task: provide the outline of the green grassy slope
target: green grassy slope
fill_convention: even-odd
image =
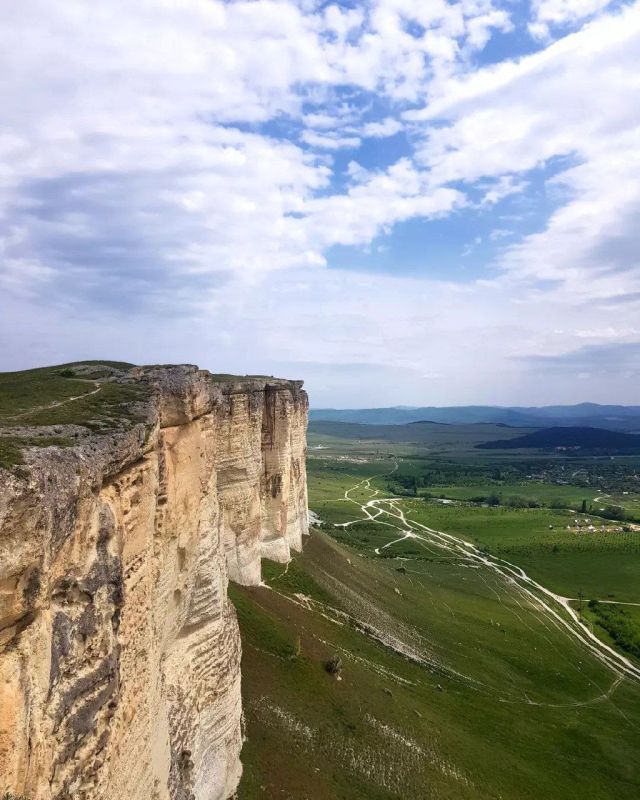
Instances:
[[[122,362],[88,361],[81,364],[96,367],[95,375],[90,372],[84,373],[74,371],[80,362],[16,372],[0,373],[0,425],[7,426],[82,424],[97,414],[104,416],[110,406],[121,406],[140,395],[140,387],[104,382],[105,375],[98,367],[103,366],[125,369],[131,366]]]
[[[403,520],[387,515],[371,522],[357,504],[388,497],[398,474],[424,474],[424,461],[365,455],[356,442],[350,450],[309,459],[310,506],[322,522],[290,567],[266,564],[266,588],[233,588],[243,639],[243,687],[248,739],[242,756],[246,767],[238,799],[265,798],[440,798],[565,799],[585,796],[604,799],[640,797],[640,683],[609,668],[561,624],[569,613],[560,608],[558,619],[543,611],[522,590],[491,569],[418,537],[406,536]],[[470,461],[447,460],[434,468],[459,479],[445,489],[456,501],[449,505],[419,496],[396,498],[395,505],[411,520],[475,543],[481,550],[523,567],[533,578],[565,597],[583,596],[584,621],[600,639],[634,660],[640,613],[638,606],[586,605],[589,598],[640,603],[640,533],[611,523],[605,532],[577,529],[575,512],[567,509],[491,507],[467,501],[479,490],[478,478]],[[539,500],[593,501],[587,487],[508,479],[486,483],[492,491],[499,482],[505,495],[535,493]],[[337,654],[342,660],[341,681],[325,672],[324,663]],[[635,493],[622,495],[629,506],[635,503]],[[514,473],[506,462],[500,474]]]
[[[62,365],[55,367],[50,367],[14,372],[0,373],[0,421],[4,424],[30,412],[33,408],[47,405],[90,392],[95,387],[92,381],[74,378],[71,374],[73,370],[72,365]]]
[[[267,588],[232,588],[243,636],[243,689],[248,739],[242,754],[245,770],[238,799],[265,798],[326,799],[335,798],[550,798],[636,798],[640,790],[640,686],[618,678],[560,630],[540,620],[524,602],[485,575],[445,561],[417,562],[401,573],[395,559],[377,559],[316,532],[288,570],[277,564],[266,569]],[[344,662],[339,680],[325,671],[324,663],[337,653]]]
[[[0,449],[0,466],[14,467],[23,461],[22,451],[26,447],[68,446],[75,442],[61,431],[61,435],[35,436],[33,431],[25,432],[28,427],[73,425],[81,425],[97,432],[126,427],[141,420],[137,403],[147,397],[150,388],[140,384],[105,381],[109,371],[103,367],[122,369],[132,366],[122,362],[88,361],[81,364],[92,366],[95,370],[74,371],[80,362],[17,372],[0,373]]]

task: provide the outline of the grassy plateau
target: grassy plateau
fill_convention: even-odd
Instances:
[[[0,466],[11,468],[23,463],[23,452],[26,447],[70,446],[76,442],[66,434],[61,426],[68,425],[82,426],[95,432],[107,432],[116,428],[125,428],[140,420],[135,404],[145,399],[149,389],[139,384],[110,380],[109,368],[126,369],[131,366],[122,362],[88,361],[16,372],[0,373]],[[45,427],[54,429],[51,434],[41,435],[36,429]],[[54,431],[60,427],[59,435]]]

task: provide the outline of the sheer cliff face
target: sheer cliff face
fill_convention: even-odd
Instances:
[[[186,367],[136,370],[128,378],[153,386],[145,423],[112,435],[92,436],[75,448],[29,451],[29,475],[18,477],[0,469],[0,789],[38,800],[169,800],[214,800],[232,795],[241,771],[240,640],[234,611],[227,597],[227,577],[245,583],[259,583],[261,555],[286,562],[308,528],[304,461],[307,400],[299,382],[256,380],[217,383],[206,373]]]
[[[225,444],[219,449],[217,459],[218,486],[224,543],[231,578],[240,583],[252,585],[260,582],[260,556],[284,562],[289,560],[291,550],[301,550],[302,535],[308,531],[305,461],[307,409],[306,394],[296,385],[269,385],[263,390],[243,391],[233,387],[225,391],[218,419],[218,439]]]

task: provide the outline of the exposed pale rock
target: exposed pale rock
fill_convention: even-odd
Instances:
[[[246,584],[259,584],[261,555],[285,562],[307,531],[305,455],[307,399],[301,383],[268,379],[217,380],[195,367],[136,368],[126,377],[153,387],[145,409],[146,422],[109,434],[80,436],[78,447],[29,450],[27,476],[0,470],[0,789],[38,800],[216,800],[232,795],[241,771],[240,641],[235,613],[227,597],[227,576]]]

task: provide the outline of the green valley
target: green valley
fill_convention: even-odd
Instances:
[[[287,566],[266,562],[263,587],[232,589],[243,637],[243,691],[246,721],[245,770],[238,798],[514,798],[636,798],[640,792],[640,659],[635,648],[640,627],[640,534],[633,512],[639,494],[632,492],[634,461],[567,458],[475,453],[465,444],[435,455],[420,450],[424,444],[341,439],[335,447],[311,433],[308,470],[313,529],[303,551]],[[606,515],[588,476],[596,471],[611,495],[625,499],[625,520]]]

